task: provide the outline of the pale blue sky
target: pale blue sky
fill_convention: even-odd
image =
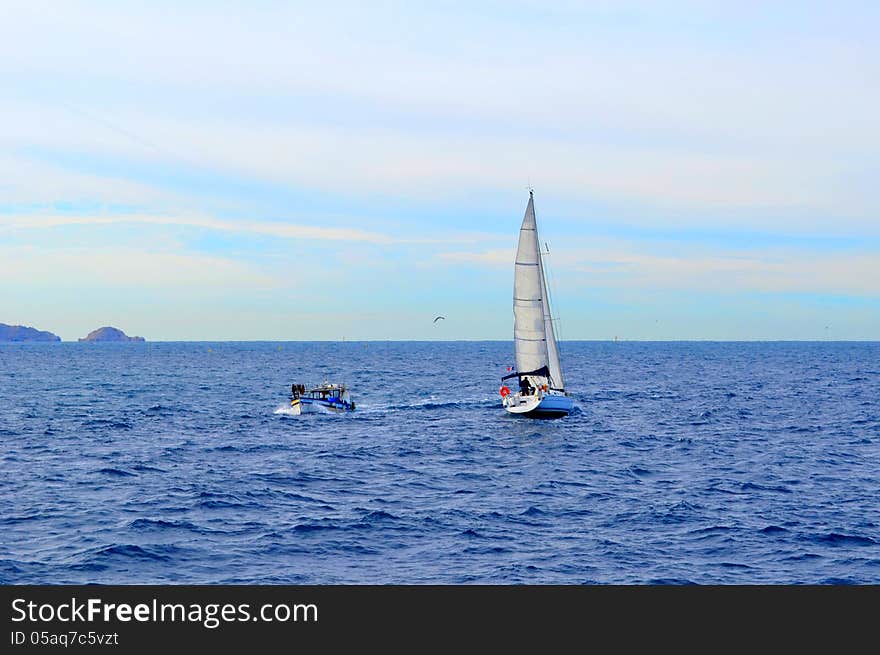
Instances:
[[[880,339],[880,31],[879,5],[866,2],[645,2],[223,3],[4,2],[0,12],[0,322],[33,325],[72,340],[108,323],[150,339],[511,339],[513,256],[529,184],[534,186],[541,238],[550,244],[555,306],[563,339]]]

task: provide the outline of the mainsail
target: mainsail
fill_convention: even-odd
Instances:
[[[520,374],[548,368],[551,387],[564,390],[564,383],[551,312],[537,230],[532,191],[530,196],[521,228],[515,264],[514,305],[514,317],[515,365]]]

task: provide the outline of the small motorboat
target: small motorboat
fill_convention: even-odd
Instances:
[[[339,412],[354,411],[355,403],[351,400],[350,393],[344,384],[338,384],[325,382],[320,385],[310,387],[300,384],[291,384],[291,408],[295,414],[314,412]]]

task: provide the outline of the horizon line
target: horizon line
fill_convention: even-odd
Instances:
[[[13,344],[55,344],[62,343],[90,345],[115,344],[181,343],[408,343],[496,343],[513,342],[509,339],[158,339],[138,341],[87,341],[67,339],[56,341],[8,341],[0,340],[0,345]],[[620,343],[625,342],[648,343],[880,343],[880,338],[829,339],[825,338],[805,339],[763,339],[759,338],[727,339],[704,338],[700,339],[674,339],[630,338],[622,339],[605,338],[601,339],[570,339],[558,340],[559,343]]]

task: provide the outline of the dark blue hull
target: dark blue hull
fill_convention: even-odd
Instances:
[[[342,400],[334,399],[317,399],[302,397],[300,400],[302,407],[302,411],[306,412],[311,411],[320,411],[325,410],[339,412],[354,411],[354,404]]]

